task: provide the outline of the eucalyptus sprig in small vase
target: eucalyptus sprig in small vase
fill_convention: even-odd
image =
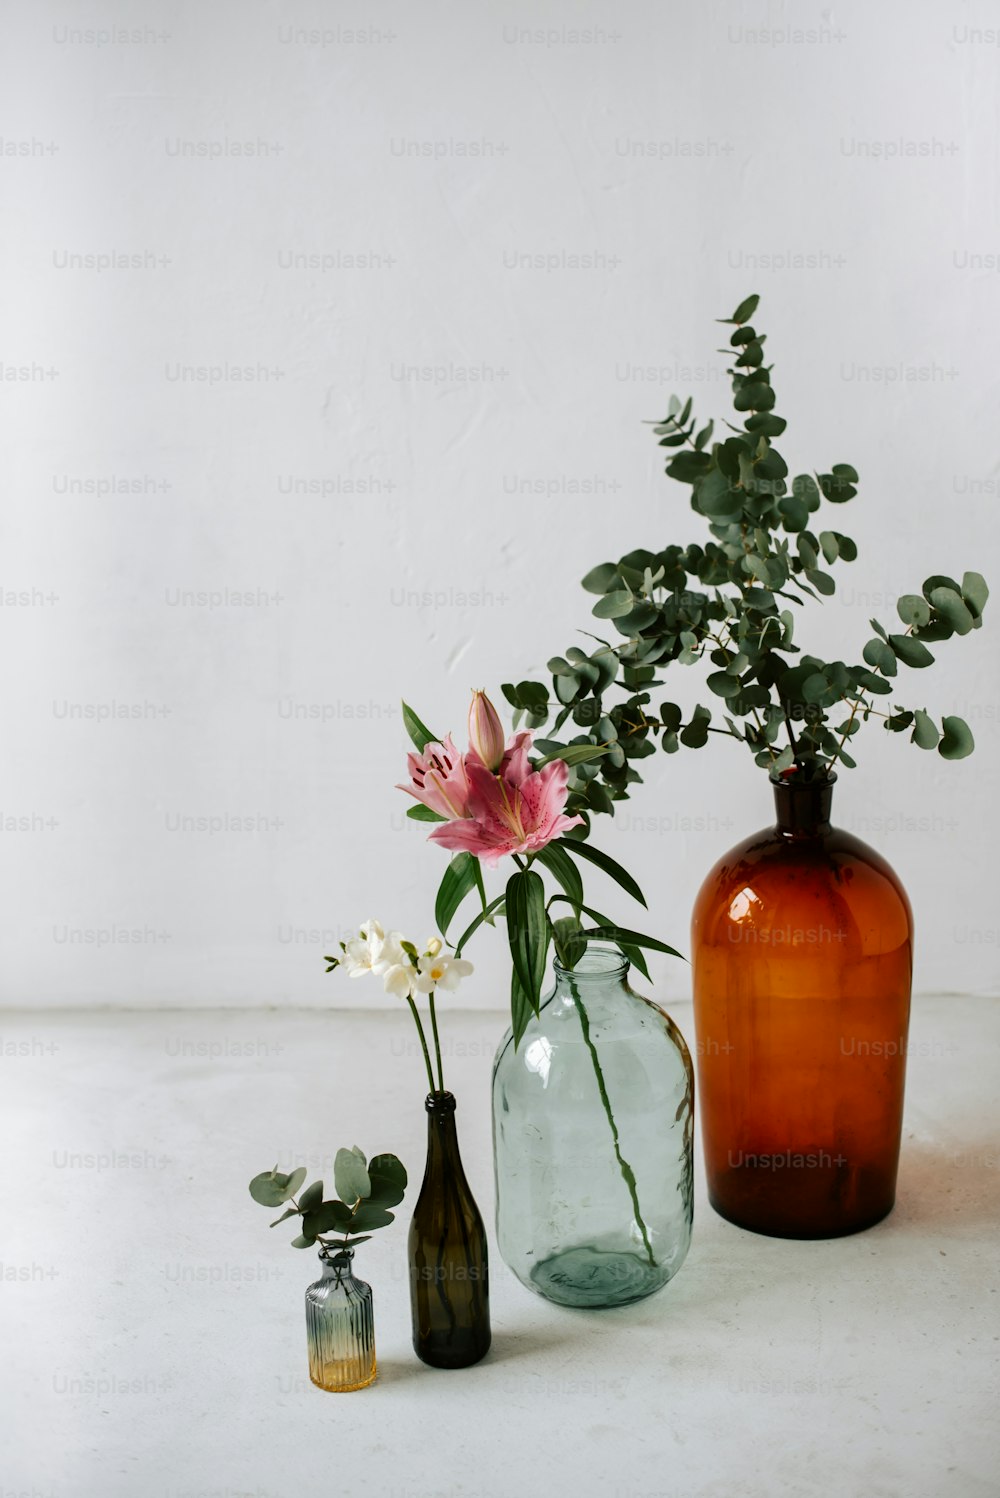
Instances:
[[[367,1161],[360,1148],[339,1149],[335,1158],[335,1185],[340,1197],[323,1201],[323,1182],[317,1179],[294,1200],[307,1174],[304,1166],[284,1175],[276,1167],[253,1178],[248,1190],[255,1201],[270,1208],[287,1208],[270,1226],[297,1216],[301,1218],[300,1232],[292,1244],[304,1249],[319,1244],[322,1277],[306,1289],[305,1298],[310,1380],[327,1392],[350,1392],[373,1383],[377,1375],[371,1286],[353,1276],[354,1248],[369,1240],[373,1232],[395,1220],[390,1209],[402,1200],[407,1182],[406,1169],[394,1154],[380,1154]]]
[[[386,933],[378,922],[370,919],[360,929],[359,937],[341,945],[341,957],[327,957],[329,972],[342,965],[350,977],[372,973],[382,977],[385,990],[407,1000],[416,1026],[427,1074],[427,1163],[409,1232],[408,1249],[413,1345],[418,1358],[436,1368],[463,1368],[479,1362],[489,1350],[491,1339],[487,1240],[483,1220],[464,1172],[456,1128],[456,1098],[445,1088],[435,1000],[437,990],[454,991],[461,979],[473,971],[472,964],[445,951],[440,937],[430,939],[422,952],[397,932]],[[427,995],[433,1058],[417,1001],[419,995]]]

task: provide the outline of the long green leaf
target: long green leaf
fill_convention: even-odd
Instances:
[[[613,746],[607,745],[602,746],[574,744],[559,749],[534,762],[534,769],[539,769],[556,760],[562,760],[571,766],[584,763],[610,753]]]
[[[403,724],[410,738],[419,752],[422,752],[428,742],[440,742],[439,738],[431,732],[412,709],[405,702],[401,703]]]
[[[419,803],[408,809],[406,814],[410,819],[421,822],[431,822],[438,823],[446,821],[446,817]]]
[[[639,947],[625,942],[616,942],[620,949],[630,962],[647,980],[651,981],[647,963]],[[592,907],[584,904],[579,907],[603,927],[609,927],[614,924],[610,919]],[[557,901],[567,900],[567,897],[557,895],[552,897],[550,903]]]
[[[477,889],[480,897],[482,912],[485,916],[487,912],[487,901],[480,859],[473,857],[474,869],[474,875]]]
[[[575,906],[582,906],[584,895],[583,883],[576,866],[561,845],[563,840],[559,839],[547,845],[537,853],[536,859],[547,867],[554,875]]]
[[[569,839],[559,838],[557,842],[558,846],[565,849],[570,853],[592,863],[613,879],[636,900],[646,908],[647,902],[636,880],[614,859],[609,855],[587,843]],[[549,851],[547,847],[543,852]]]
[[[544,885],[540,876],[532,870],[518,870],[508,881],[506,893],[506,914],[509,943],[513,964],[519,983],[534,1011],[538,1012],[545,969],[546,951],[550,934],[545,905]]]
[[[478,860],[471,853],[463,851],[456,854],[446,868],[439,887],[435,903],[435,922],[442,937],[446,937],[448,925],[466,896],[477,887]]]
[[[516,1051],[528,1025],[533,1017],[534,1012],[530,1002],[519,982],[516,970],[512,968],[511,977],[511,1021],[515,1051]]]
[[[612,940],[619,944],[626,943],[686,959],[675,949],[655,938],[620,927],[610,925],[586,930],[582,933],[589,939],[599,939]]]
[[[455,946],[455,957],[461,956],[464,947],[475,931],[497,911],[504,903],[506,896],[502,894],[496,898],[472,921]]]

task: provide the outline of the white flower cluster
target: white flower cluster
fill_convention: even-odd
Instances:
[[[428,993],[438,988],[449,992],[457,989],[460,980],[474,972],[472,964],[445,951],[439,937],[429,939],[422,954],[398,932],[386,933],[378,920],[370,919],[361,925],[359,937],[342,944],[343,955],[342,964],[349,978],[371,973],[382,977],[385,991],[407,1000],[419,993]]]

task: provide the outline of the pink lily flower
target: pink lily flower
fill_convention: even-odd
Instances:
[[[564,832],[582,823],[582,816],[568,817],[563,813],[567,797],[569,769],[564,761],[554,760],[540,770],[533,770],[527,758],[533,736],[530,732],[516,733],[507,745],[497,774],[491,774],[474,751],[464,759],[469,788],[466,816],[434,829],[429,838],[447,849],[470,852],[488,867],[494,867],[507,855],[536,852]]]
[[[407,762],[412,784],[396,786],[447,820],[469,818],[470,786],[466,761],[456,748],[449,733],[442,743],[430,742],[426,744],[422,754],[408,753]]]

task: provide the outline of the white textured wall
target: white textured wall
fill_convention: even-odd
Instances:
[[[401,694],[439,725],[462,726],[468,689],[531,673],[589,623],[581,573],[622,550],[702,536],[641,420],[661,416],[674,390],[721,416],[728,400],[713,319],[759,290],[793,470],[850,460],[862,471],[862,494],[841,516],[862,554],[811,628],[817,649],[857,656],[869,618],[932,572],[979,567],[1000,591],[998,439],[997,10],[984,5],[548,4],[36,4],[5,7],[2,58],[5,513],[3,555],[3,928],[6,1002],[153,1004],[378,1002],[375,987],[323,977],[320,953],[369,911],[425,935],[442,858],[403,817]],[[892,859],[910,890],[919,923],[918,990],[996,991],[1000,922],[995,905],[999,603],[985,630],[941,648],[942,668],[905,680],[915,704],[968,717],[980,743],[974,759],[954,765],[870,729],[855,774],[841,777],[836,811]],[[770,815],[767,778],[730,744],[652,761],[647,787],[599,838],[644,879],[655,929],[685,948],[692,892],[717,854]],[[480,946],[481,979],[467,997],[502,1001],[500,936]],[[251,818],[256,832],[172,831],[177,818]],[[69,268],[66,256],[138,256],[134,269]],[[249,595],[249,606],[181,604],[198,590]],[[584,268],[535,269],[518,260],[588,256]],[[111,722],[67,716],[113,704],[135,715]],[[664,963],[665,994],[686,992],[686,969]],[[178,368],[221,368],[219,381],[177,379]]]

